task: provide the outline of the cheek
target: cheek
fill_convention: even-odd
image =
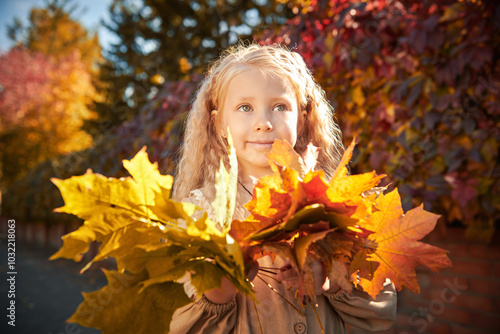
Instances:
[[[287,140],[292,146],[295,146],[297,139],[297,118],[292,116],[291,116],[281,118],[279,122],[276,122],[275,130],[277,130],[278,136],[281,140]]]
[[[226,128],[229,127],[229,130],[235,142],[235,145],[242,145],[239,142],[244,135],[245,135],[246,129],[248,127],[248,123],[239,121],[233,119],[226,123]]]
[[[298,119],[296,115],[287,118],[285,123],[284,124],[286,128],[286,132],[291,140],[295,143],[300,126],[298,122]]]

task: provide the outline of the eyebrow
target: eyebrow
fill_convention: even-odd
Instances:
[[[278,96],[271,99],[273,101],[279,100],[281,99],[292,100],[292,97],[288,95],[280,95],[282,96]],[[252,101],[256,99],[253,97],[241,96],[243,97],[236,96],[235,99],[240,100],[247,100]]]
[[[241,97],[237,96],[236,99],[241,100],[253,100],[256,98],[252,97],[244,97],[246,96]]]

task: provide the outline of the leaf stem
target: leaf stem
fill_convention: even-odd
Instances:
[[[263,331],[260,319],[256,305],[255,300],[253,300],[253,304],[256,314],[260,330],[261,334],[263,334]]]
[[[283,282],[280,281],[274,277],[264,274],[260,274],[260,275],[271,279],[275,281],[280,284]]]
[[[318,315],[316,307],[312,301],[311,299],[310,301],[310,305],[311,305],[313,309],[319,324],[321,331],[323,334],[325,333],[321,322],[319,318],[319,315]]]
[[[271,289],[271,291],[275,292],[277,294],[283,299],[298,312],[303,316],[305,316],[305,313],[299,309],[294,305],[286,298],[282,295],[272,286],[268,283],[259,275],[255,276],[257,277]]]
[[[271,267],[263,267],[259,266],[259,269],[274,270],[283,271],[279,268]]]
[[[259,271],[265,272],[271,274],[277,275],[277,273],[273,271],[265,269],[259,267]]]

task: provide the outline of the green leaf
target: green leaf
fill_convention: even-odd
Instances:
[[[264,229],[251,235],[250,239],[254,241],[266,239],[276,235],[280,232],[287,232],[287,233],[295,231],[302,225],[314,224],[322,221],[329,223],[330,228],[339,228],[344,231],[349,226],[353,226],[357,221],[357,220],[344,215],[340,215],[330,211],[325,211],[325,205],[320,203],[316,203],[314,204],[308,205],[299,210],[287,221]]]

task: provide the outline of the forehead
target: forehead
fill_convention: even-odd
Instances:
[[[296,97],[294,90],[287,77],[280,77],[279,75],[269,72],[257,69],[247,69],[238,73],[229,81],[225,90],[226,92],[224,99],[232,99],[245,96],[249,94],[268,96],[272,95],[281,96],[286,96],[295,99]]]

